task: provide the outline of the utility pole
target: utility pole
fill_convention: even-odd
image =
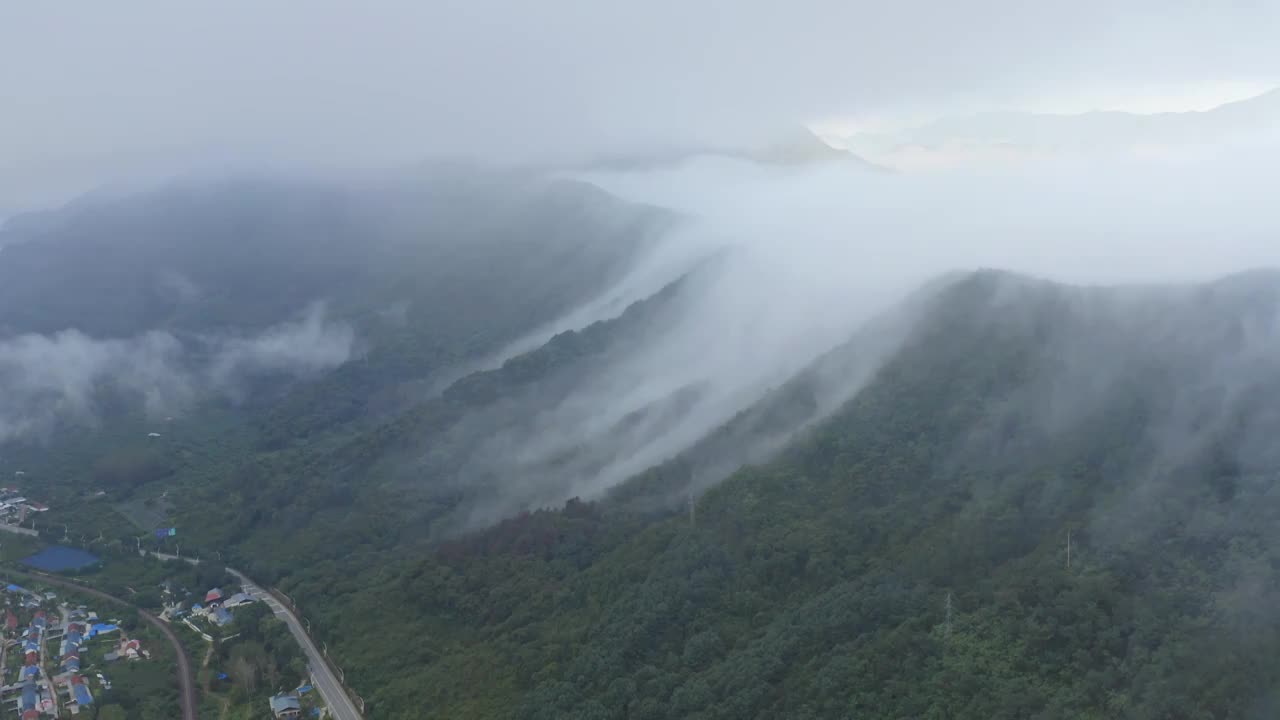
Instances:
[[[948,591],[945,602],[945,616],[944,635],[948,640],[951,634],[952,620],[952,593]]]

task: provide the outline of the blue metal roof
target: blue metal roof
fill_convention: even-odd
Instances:
[[[82,706],[91,704],[93,700],[86,685],[80,684],[76,684],[72,686],[75,697],[77,703]]]
[[[301,710],[300,700],[295,696],[285,695],[278,695],[270,698],[270,706],[273,712],[278,713],[288,710]]]
[[[113,624],[103,624],[95,624],[91,626],[88,633],[88,637],[92,638],[99,634],[118,630],[118,626]]]

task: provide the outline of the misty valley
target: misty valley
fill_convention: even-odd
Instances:
[[[0,649],[0,715],[152,720],[308,717],[471,720],[1168,719],[1271,718],[1280,711],[1280,273],[1269,144],[1205,159],[1183,147],[1184,137],[1263,127],[1276,92],[1193,116],[972,116],[901,133],[858,136],[874,163],[808,132],[779,143],[605,155],[590,162],[499,165],[450,159],[360,172],[231,169],[82,194],[64,205],[17,214],[0,224],[0,571],[7,627]],[[1036,157],[1029,167],[912,174],[924,154],[1008,152],[1011,142]],[[1122,156],[1136,133],[1183,153],[1173,166]],[[1077,152],[1084,137],[1104,138],[1108,158],[1048,163],[1042,152]]]

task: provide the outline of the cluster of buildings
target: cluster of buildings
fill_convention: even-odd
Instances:
[[[150,658],[150,652],[142,648],[139,640],[126,638],[121,638],[115,649],[104,654],[102,659],[107,662],[113,662],[123,658],[129,660],[137,660],[143,658]]]
[[[69,699],[75,706],[74,713],[93,704],[93,697],[84,679],[80,674],[81,664],[81,651],[85,641],[105,632],[113,632],[118,630],[117,626],[99,623],[88,624],[89,614],[76,609],[70,613],[61,641],[58,662],[62,672],[59,678],[67,688]]]
[[[0,668],[8,661],[4,680],[0,682],[0,695],[6,703],[13,702],[19,720],[34,720],[63,712],[78,715],[83,712],[93,715],[94,698],[86,677],[81,672],[88,641],[102,635],[120,631],[119,626],[99,620],[98,615],[82,606],[75,608],[60,604],[58,613],[42,609],[57,598],[53,593],[38,593],[10,584],[2,614],[7,640],[3,643],[5,656],[0,659]],[[120,644],[122,656],[147,656],[137,642],[124,639]],[[27,608],[34,610],[28,626],[20,629],[17,613]],[[100,672],[97,677],[104,687],[110,686]]]
[[[28,628],[24,631],[20,641],[25,663],[19,672],[21,688],[18,708],[21,720],[34,720],[40,716],[41,703],[39,690],[41,647],[48,624],[47,614],[42,610],[36,612]],[[16,626],[16,618],[10,610],[5,618],[8,625],[11,617]]]
[[[22,496],[16,488],[10,487],[0,487],[0,519],[10,524],[21,524],[25,522],[30,514],[48,511],[49,507],[45,504],[30,500]]]
[[[211,589],[206,593],[203,604],[199,603],[193,604],[191,610],[194,615],[203,615],[212,623],[217,626],[222,627],[230,624],[233,619],[229,609],[254,602],[252,598],[243,592],[239,592],[226,597],[221,589],[216,587]]]

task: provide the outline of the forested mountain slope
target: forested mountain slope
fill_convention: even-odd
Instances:
[[[1275,499],[1280,277],[1260,271],[1201,286],[1078,289],[990,271],[940,279],[848,339],[772,388],[714,388],[716,377],[655,383],[654,343],[671,341],[683,359],[717,347],[712,321],[669,331],[714,296],[732,257],[704,258],[662,289],[504,359],[501,351],[605,293],[675,218],[576,185],[462,168],[335,185],[245,180],[81,206],[13,226],[0,253],[1,472],[17,471],[55,507],[41,519],[102,537],[104,552],[125,552],[148,527],[124,520],[143,504],[183,538],[292,593],[369,702],[371,718],[459,718],[1268,717],[1276,684]],[[709,406],[731,420],[708,431],[681,423]],[[597,475],[635,468],[630,480],[605,493]]]
[[[628,205],[588,185],[457,165],[432,165],[391,174],[332,181],[266,175],[187,180],[130,196],[79,200],[32,223],[13,218],[5,232],[4,262],[0,264],[0,333],[55,332],[73,327],[93,337],[124,337],[152,330],[186,333],[253,330],[276,323],[321,300],[343,317],[395,319],[408,328],[427,328],[442,341],[465,342],[478,332],[511,335],[552,318],[605,287],[669,219],[662,211]]]
[[[7,225],[0,267],[0,389],[8,400],[0,409],[0,442],[34,443],[32,462],[39,462],[40,443],[74,437],[63,429],[138,435],[168,416],[204,427],[211,411],[233,422],[253,448],[273,449],[392,417],[503,351],[504,347],[605,293],[675,220],[668,212],[623,203],[587,185],[453,165],[434,165],[340,182],[261,176],[189,181],[126,197],[87,198],[34,218],[15,218]]]
[[[0,377],[20,406],[0,413],[0,441],[7,439],[4,426],[26,424],[47,431],[50,413],[60,420],[102,420],[101,411],[115,407],[92,393],[111,384],[158,416],[185,414],[195,401],[226,400],[285,417],[262,442],[278,446],[365,416],[393,413],[511,343],[607,291],[674,219],[664,211],[625,204],[587,185],[460,166],[440,165],[340,182],[261,176],[189,181],[128,197],[82,200],[32,222],[10,222],[0,268]],[[319,381],[278,404],[296,378]],[[69,402],[60,392],[68,386],[79,391]],[[59,403],[97,413],[61,411]]]
[[[994,273],[978,273],[943,289],[902,347],[862,392],[768,463],[742,470],[701,497],[694,510],[655,520],[607,500],[514,519],[421,556],[362,572],[336,573],[333,564],[299,571],[284,581],[291,590],[318,600],[312,610],[370,698],[378,718],[831,718],[858,717],[1017,718],[1252,718],[1272,715],[1280,638],[1275,605],[1277,505],[1274,402],[1280,285],[1271,274],[1245,275],[1202,287],[1077,289]]]

